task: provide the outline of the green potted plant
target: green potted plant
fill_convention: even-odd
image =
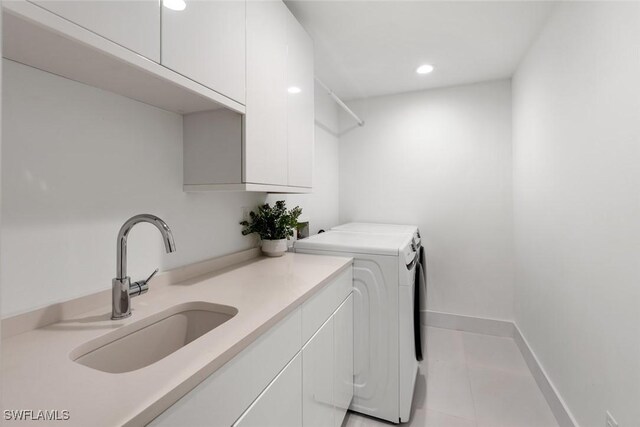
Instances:
[[[276,202],[273,207],[267,203],[258,207],[257,212],[251,211],[249,221],[246,220],[239,223],[243,226],[242,234],[245,235],[256,233],[260,236],[262,252],[267,256],[275,257],[283,255],[287,249],[287,238],[293,236],[298,223],[298,219],[302,212],[302,210],[299,206],[287,211],[285,201],[281,200]]]

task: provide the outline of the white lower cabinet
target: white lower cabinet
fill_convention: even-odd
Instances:
[[[334,420],[334,427],[340,427],[353,398],[354,390],[354,375],[353,352],[354,341],[353,332],[353,295],[351,294],[342,304],[333,316],[334,322],[334,394],[333,398],[335,411]]]
[[[351,292],[353,272],[350,268],[339,274],[291,313],[157,417],[149,424],[156,427],[337,427],[341,425],[353,396],[353,296]]]
[[[302,396],[301,392],[302,380],[302,356],[299,352],[296,357],[287,365],[260,396],[254,402],[234,425],[234,427],[298,427],[302,425]]]
[[[309,341],[302,350],[303,369],[302,382],[302,391],[303,427],[329,427],[334,425],[334,409],[333,396],[334,374],[334,347],[333,342],[334,338],[333,323],[334,319],[332,315]]]
[[[150,425],[157,427],[178,427],[231,426],[290,361],[299,353],[301,346],[301,309],[296,309],[240,353],[208,377],[192,390],[152,421]]]

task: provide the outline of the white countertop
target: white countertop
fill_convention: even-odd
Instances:
[[[89,311],[70,319],[2,340],[2,409],[67,410],[70,416],[69,422],[56,422],[66,426],[97,426],[144,425],[233,357],[352,263],[351,258],[320,256],[288,253],[280,258],[257,258],[232,268],[175,284],[154,288],[152,282],[148,294],[132,299],[133,314],[130,318],[118,321],[110,320],[111,301],[107,300],[101,309]],[[131,372],[116,374],[106,373],[75,363],[68,355],[78,346],[123,326],[140,320],[178,304],[192,301],[201,301],[234,306],[240,311],[236,316],[205,335],[150,366]],[[46,425],[41,421],[18,421],[15,425]]]

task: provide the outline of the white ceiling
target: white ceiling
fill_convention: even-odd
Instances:
[[[459,2],[441,1],[318,1],[299,0],[285,2],[314,40],[316,52],[315,74],[345,100],[510,77],[529,46],[541,29],[555,3],[536,1],[500,2],[486,1]],[[421,76],[414,71],[421,63],[429,63],[437,67],[433,73]]]

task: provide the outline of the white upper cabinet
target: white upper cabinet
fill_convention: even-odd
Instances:
[[[63,1],[53,0],[40,0],[32,2],[39,6],[120,45],[156,62],[160,62],[160,0],[128,0],[124,1],[68,0]]]
[[[245,105],[245,60],[246,4],[244,0],[214,1],[187,0],[185,9],[178,11],[162,6],[162,52],[161,63],[168,68],[181,74],[240,103]]]
[[[314,126],[313,41],[281,1],[248,1],[247,6],[247,93],[244,147],[245,156],[244,173],[245,182],[307,188],[312,186]]]
[[[288,14],[287,25],[287,35],[288,51],[286,67],[287,102],[287,132],[288,154],[288,186],[311,187],[312,183],[314,139],[314,60],[313,41],[292,14]]]
[[[248,0],[246,4],[246,40],[246,68],[246,94],[245,113],[243,117],[221,114],[218,110],[196,115],[185,120],[184,161],[184,191],[213,191],[218,190],[263,191],[290,193],[311,192],[313,168],[314,126],[313,42],[282,1],[262,1]],[[235,28],[230,22],[235,19],[235,14],[230,14],[225,25],[217,22],[222,12],[215,9],[236,8],[239,3],[187,1],[187,7],[181,12],[163,10],[163,47],[162,64],[200,81],[220,73],[228,64],[220,64],[218,58],[227,56],[221,47],[210,51],[201,47],[190,53],[188,45],[201,38],[197,34],[209,28],[217,35],[218,31],[233,34],[233,30],[222,30],[214,27],[226,25]],[[216,35],[211,42],[231,45],[242,38]],[[243,69],[232,76],[245,76]],[[184,56],[184,60],[176,62],[177,55]],[[211,83],[211,88],[220,88],[220,84]],[[182,34],[171,38],[169,32]],[[175,51],[173,61],[168,51]],[[192,8],[193,20],[187,13]],[[195,70],[189,74],[188,68]]]
[[[286,186],[288,182],[287,113],[287,93],[286,80],[287,54],[287,24],[289,20],[289,11],[281,1],[247,1],[247,95],[244,146],[244,164],[243,173],[245,182]]]

